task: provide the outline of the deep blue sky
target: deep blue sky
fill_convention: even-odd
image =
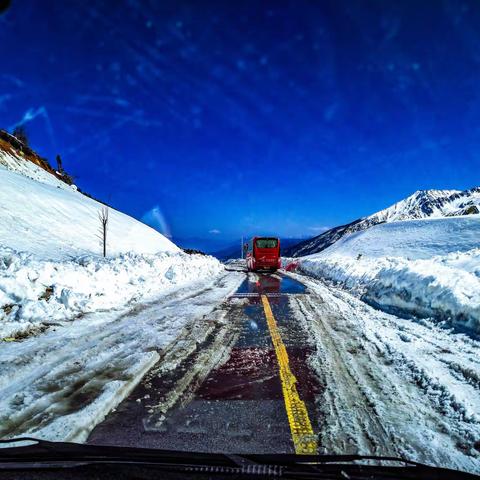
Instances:
[[[0,19],[0,41],[3,57],[0,69],[0,126],[8,129],[24,121],[34,149],[51,160],[60,152],[66,169],[75,175],[80,187],[132,215],[162,225],[161,215],[174,237],[232,238],[253,233],[277,233],[283,236],[315,235],[324,227],[338,225],[387,206],[420,188],[466,188],[479,184],[480,126],[480,4],[476,1],[278,1],[71,1],[12,0],[11,8]]]

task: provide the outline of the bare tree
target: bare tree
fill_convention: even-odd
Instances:
[[[14,129],[12,133],[14,137],[15,137],[27,147],[29,146],[29,142],[28,135],[26,129],[24,125],[17,125]]]
[[[57,165],[57,169],[58,173],[62,174],[62,176],[64,172],[62,162],[61,156],[58,154],[57,153],[56,159]]]
[[[106,257],[107,236],[109,217],[109,209],[105,205],[98,213],[98,217],[100,221],[99,237],[103,246],[103,257]]]

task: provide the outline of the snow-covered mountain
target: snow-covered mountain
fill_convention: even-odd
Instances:
[[[356,220],[351,223],[333,228],[312,239],[306,240],[292,247],[285,252],[285,256],[298,257],[320,252],[348,234],[364,230],[378,224],[406,220],[426,218],[436,218],[474,214],[480,213],[480,186],[465,191],[451,190],[421,190],[385,209],[363,218]]]
[[[100,254],[101,250],[98,236],[99,224],[98,214],[105,205],[79,192],[77,187],[64,180],[61,174],[52,169],[47,162],[30,149],[16,145],[14,136],[12,142],[4,135],[0,140],[0,247],[6,247],[31,254],[44,259],[61,259],[81,255]],[[107,254],[116,255],[123,253],[150,254],[161,252],[179,252],[178,247],[158,232],[135,219],[109,207],[109,225],[107,237]]]

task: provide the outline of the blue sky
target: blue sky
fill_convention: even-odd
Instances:
[[[53,161],[57,152],[82,189],[178,238],[218,238],[226,242],[245,234],[264,233],[285,236],[312,236],[324,229],[376,211],[421,188],[467,188],[479,184],[480,120],[480,11],[479,2],[443,1],[221,1],[53,1],[13,0],[10,9],[0,17],[0,42],[4,56],[0,72],[0,116],[3,129],[24,122],[36,151]]]

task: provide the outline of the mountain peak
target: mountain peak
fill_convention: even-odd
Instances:
[[[426,190],[418,190],[409,196],[385,209],[366,217],[366,219],[374,220],[377,223],[423,218],[435,216],[444,216],[441,210],[444,205],[454,196],[461,194],[463,192],[456,190],[443,190],[430,189]]]
[[[302,242],[288,250],[285,254],[296,257],[316,253],[327,248],[345,235],[359,231],[365,230],[377,224],[407,220],[476,214],[480,213],[480,187],[475,187],[465,191],[453,190],[438,190],[434,189],[418,190],[407,197],[384,209],[369,216],[358,219],[349,224],[333,228],[316,237]]]
[[[423,190],[418,190],[405,199],[406,200],[409,198],[415,197],[416,198],[433,197],[437,198],[442,197],[447,197],[453,195],[451,194],[461,193],[461,191],[457,190],[450,190],[430,189],[427,189]]]

